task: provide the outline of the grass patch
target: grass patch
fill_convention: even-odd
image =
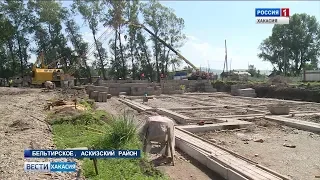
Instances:
[[[90,99],[86,99],[88,98],[84,99],[81,99],[79,102],[79,103],[88,109],[91,110],[95,108],[94,103],[94,101]]]
[[[53,127],[54,141],[58,149],[81,147],[93,147],[96,149],[141,149],[142,145],[138,137],[137,132],[132,120],[127,117],[112,117],[103,111],[97,111],[91,110],[89,111],[83,112],[71,117],[61,117],[51,113],[49,120]],[[141,159],[98,159],[98,167],[99,175],[96,175],[94,170],[93,163],[90,159],[82,159],[82,172],[85,177],[90,179],[97,180],[122,179],[143,180],[156,179],[158,180],[167,179],[162,173],[157,170],[149,163],[143,154]]]

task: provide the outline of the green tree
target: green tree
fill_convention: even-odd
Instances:
[[[125,48],[122,43],[121,36],[121,34],[123,31],[124,24],[126,20],[124,18],[125,9],[126,5],[130,1],[106,1],[105,0],[106,4],[104,12],[106,12],[100,20],[104,23],[105,27],[111,27],[114,31],[115,35],[113,39],[114,43],[108,43],[115,49],[111,50],[113,51],[114,58],[113,61],[115,61],[111,64],[118,64],[120,63],[122,67],[116,71],[118,72],[116,73],[120,73],[122,79],[126,79],[126,78],[128,74],[128,70],[125,52]],[[121,62],[116,62],[116,61],[120,61]]]
[[[97,50],[97,54],[95,54],[95,56],[99,61],[98,66],[99,64],[100,71],[102,74],[104,79],[107,79],[106,74],[105,65],[106,67],[106,61],[107,61],[105,52],[107,51],[102,47],[102,43],[98,41],[96,36],[97,36],[99,21],[99,17],[101,13],[102,9],[99,1],[87,1],[75,0],[73,6],[74,10],[76,8],[83,18],[88,24],[91,31],[94,39],[95,49]]]
[[[144,3],[141,7],[141,11],[143,12],[144,22],[151,29],[155,35],[159,37],[164,41],[171,46],[176,50],[182,46],[186,38],[182,31],[184,28],[184,20],[177,17],[172,9],[166,7],[161,4],[156,0],[152,0],[147,3]],[[174,65],[171,63],[179,63],[175,57],[165,45],[158,41],[159,40],[151,35],[151,39],[153,43],[153,52],[155,61],[155,65],[157,73],[157,80],[160,81],[160,73],[168,73],[168,65]],[[172,61],[170,61],[170,58],[175,59]]]
[[[70,61],[70,66],[74,66],[78,63],[77,58],[79,58],[80,63],[79,64],[80,68],[79,69],[75,69],[75,75],[77,78],[82,77],[89,77],[89,82],[92,82],[91,75],[91,71],[89,66],[87,63],[87,57],[85,56],[88,50],[88,45],[83,39],[81,34],[80,33],[80,28],[74,20],[74,19],[69,18],[71,19],[66,19],[65,23],[66,27],[65,31],[67,32],[67,36],[74,48],[76,52],[78,57],[75,57]]]
[[[305,14],[294,14],[290,19],[290,24],[286,25],[274,25],[272,31],[272,35],[270,36],[262,42],[259,48],[262,52],[258,54],[258,57],[266,61],[269,61],[273,66],[275,71],[279,73],[283,73],[287,75],[299,75],[302,69],[307,67],[309,69],[316,69],[318,65],[318,60],[320,53],[320,27],[316,17]]]
[[[7,37],[7,45],[9,49],[12,62],[12,67],[13,75],[17,74],[17,71],[19,71],[21,76],[24,76],[24,71],[28,64],[28,53],[29,43],[28,34],[29,16],[31,11],[26,8],[25,7],[24,1],[13,1],[5,0],[0,4],[0,8],[4,15],[6,20],[12,27],[10,31],[5,33],[4,36]],[[17,67],[18,63],[16,60],[20,59],[20,68]],[[8,37],[9,32],[12,36]]]
[[[251,77],[259,77],[257,78],[261,77],[260,70],[257,70],[254,65],[249,65],[248,68],[247,72],[250,73]]]
[[[137,27],[133,26],[129,26],[127,31],[128,37],[126,36],[128,41],[127,46],[128,51],[129,49],[129,53],[131,61],[131,68],[132,78],[134,79],[139,78],[138,67],[139,69],[139,59],[138,61],[139,56],[136,55],[138,55],[136,51],[134,50],[138,48],[138,45],[137,34],[139,30]],[[125,12],[124,14],[125,18],[126,19],[130,22],[135,23],[139,23],[138,19],[139,9],[140,5],[138,0],[132,0],[134,1],[129,1],[126,3]]]
[[[32,27],[31,29],[35,36],[35,40],[37,45],[37,47],[33,49],[33,53],[39,54],[40,52],[44,52],[45,60],[47,65],[52,64],[56,67],[59,63],[54,63],[64,55],[62,54],[67,54],[63,51],[68,51],[71,49],[66,48],[66,39],[62,31],[62,26],[63,20],[66,16],[66,10],[62,7],[61,3],[54,1],[45,1],[35,0],[37,1],[30,0],[28,3],[28,9],[32,10],[32,14],[29,16],[32,20]]]

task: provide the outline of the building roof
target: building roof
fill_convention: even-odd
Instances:
[[[243,75],[252,75],[248,72],[244,72],[238,71],[239,72],[234,72],[234,74]]]

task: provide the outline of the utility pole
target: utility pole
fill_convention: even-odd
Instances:
[[[226,72],[228,72],[228,67],[227,54],[227,48],[226,39],[225,42],[225,60],[226,68]]]

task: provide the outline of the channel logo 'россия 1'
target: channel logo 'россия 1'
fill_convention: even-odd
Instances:
[[[290,11],[289,8],[256,8],[255,11],[256,23],[259,24],[289,24]]]

